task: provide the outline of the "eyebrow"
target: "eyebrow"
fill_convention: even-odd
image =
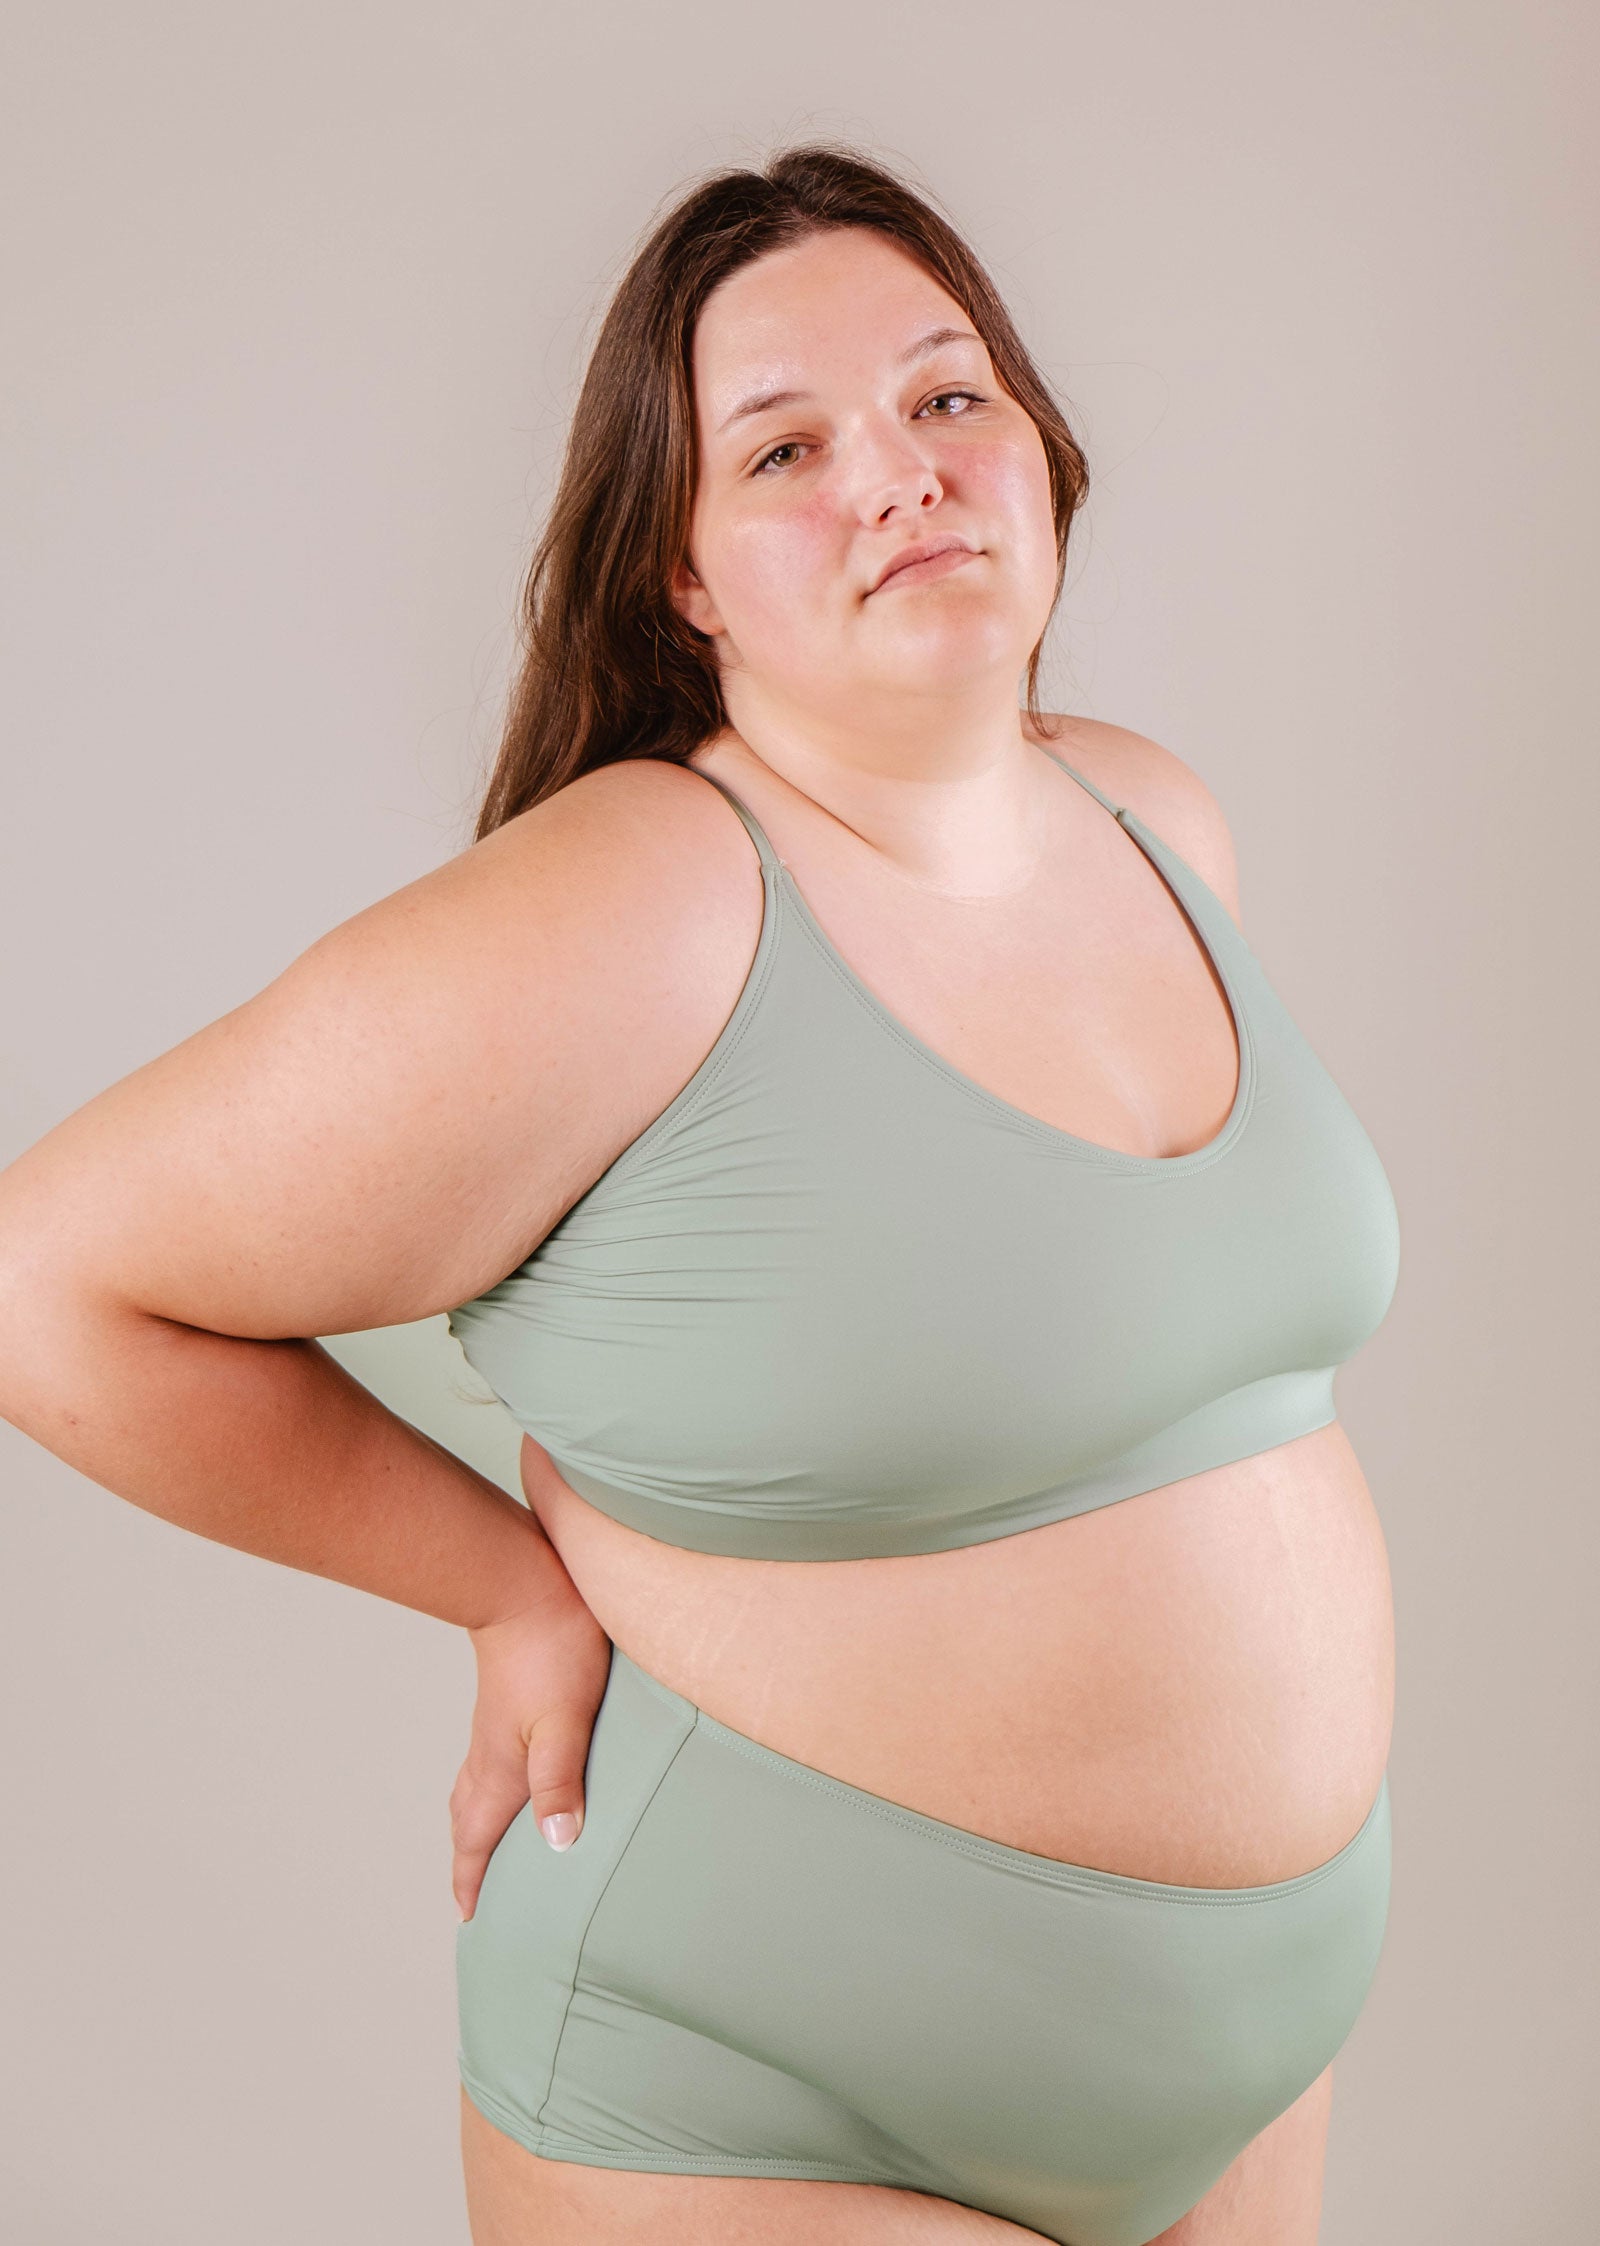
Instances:
[[[744,398],[719,425],[716,433],[721,434],[738,421],[758,413],[807,400],[813,393],[792,389],[774,388],[753,393]],[[945,325],[929,331],[909,345],[898,354],[894,363],[901,367],[907,366],[951,342],[964,341],[982,343],[982,338],[972,331]]]

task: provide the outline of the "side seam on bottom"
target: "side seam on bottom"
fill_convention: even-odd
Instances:
[[[616,1846],[613,1860],[590,1906],[575,1953],[570,1987],[551,2054],[546,2094],[534,2116],[534,2127],[543,2129],[543,2116],[555,2091],[560,2068],[560,2057],[573,2002],[582,1977],[583,1957],[596,1916],[614,1877],[621,1865],[640,1823],[693,1733],[691,1725],[679,1738],[648,1792],[640,1802]]]

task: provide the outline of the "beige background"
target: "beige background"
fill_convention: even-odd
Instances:
[[[1596,14],[1551,0],[890,7],[607,7],[12,4],[0,103],[6,363],[1,1160],[116,1078],[255,992],[321,931],[462,847],[498,718],[517,586],[601,298],[657,204],[689,174],[811,132],[849,135],[913,169],[976,240],[1074,417],[1097,479],[1054,642],[1049,703],[1132,724],[1183,754],[1217,791],[1238,836],[1246,933],[1378,1144],[1405,1228],[1397,1303],[1338,1391],[1390,1537],[1401,1635],[1392,1921],[1376,1987],[1337,2067],[1324,2246],[1483,2246],[1593,2234],[1596,2043],[1595,1045],[1597,273]],[[464,1636],[427,1618],[188,1536],[125,1504],[0,1424],[0,1762],[7,1841],[0,1878],[0,2229],[24,2246],[465,2246],[457,2158],[447,1794],[465,1743],[473,1670]],[[337,1344],[388,1401],[495,1472],[511,1470],[510,1430],[433,1321]]]

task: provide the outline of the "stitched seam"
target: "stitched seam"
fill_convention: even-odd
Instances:
[[[581,1974],[584,1955],[595,1918],[612,1881],[631,1847],[642,1820],[693,1732],[691,1725],[678,1743],[633,1819],[589,1911],[575,1957],[571,1981],[550,2063],[550,2075],[545,2095],[533,2119],[535,2128],[542,2126],[544,2113],[554,2093],[559,2070],[559,2058]]]
[[[937,1821],[923,1822],[896,1805],[788,1758],[697,1710],[696,1728],[709,1730],[713,1739],[770,1768],[776,1761],[780,1774],[977,1861],[1053,1885],[1090,1893],[1111,1892],[1178,1904],[1220,1907],[1287,1900],[1347,1867],[1377,1826],[1383,1786],[1358,1831],[1329,1861],[1289,1880],[1251,1888],[1210,1890],[1143,1880],[1084,1867],[1059,1865],[984,1839],[939,1829]]]

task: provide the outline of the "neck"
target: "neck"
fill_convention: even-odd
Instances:
[[[730,723],[711,754],[727,763],[729,784],[737,784],[737,763],[754,758],[783,785],[800,794],[908,884],[952,897],[1012,896],[1032,879],[1049,848],[1056,779],[1027,728],[1012,682],[999,694],[898,703],[866,725],[860,715],[800,710],[741,682],[727,700]]]

